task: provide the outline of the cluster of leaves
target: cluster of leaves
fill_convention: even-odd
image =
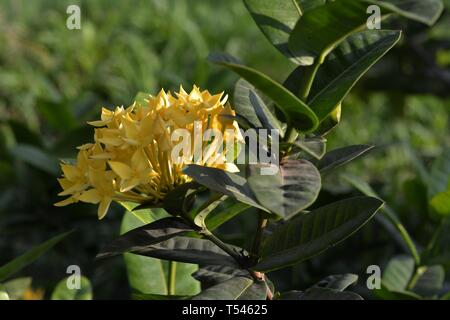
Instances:
[[[424,169],[421,173],[421,178],[410,184],[410,198],[417,197],[416,203],[410,203],[409,213],[414,211],[412,205],[420,207],[426,219],[421,223],[431,225],[430,231],[418,241],[411,236],[400,219],[400,215],[390,206],[386,205],[382,209],[378,219],[388,230],[404,249],[405,253],[394,257],[389,261],[384,271],[380,290],[375,291],[376,296],[385,299],[427,299],[434,298],[449,299],[449,293],[444,284],[449,265],[448,234],[450,210],[450,199],[447,195],[450,184],[450,150],[446,150],[443,154],[434,161],[429,172]],[[365,195],[380,197],[371,186],[359,178],[344,174],[343,178]]]
[[[372,146],[356,145],[326,152],[326,136],[340,121],[341,103],[352,88],[368,69],[393,47],[400,38],[400,31],[382,30],[365,30],[367,5],[375,4],[382,8],[383,15],[394,14],[432,25],[442,12],[441,1],[397,1],[393,2],[372,0],[306,1],[261,1],[245,0],[245,5],[264,34],[275,47],[298,66],[281,85],[265,74],[244,65],[230,55],[210,55],[210,61],[225,66],[243,78],[236,84],[234,106],[241,126],[259,129],[277,129],[283,139],[280,154],[272,155],[281,161],[276,175],[261,175],[262,165],[249,164],[243,167],[240,175],[195,165],[188,166],[184,171],[196,182],[181,187],[166,198],[163,210],[156,213],[142,207],[129,207],[123,223],[124,234],[103,249],[98,258],[104,258],[125,253],[130,281],[138,299],[273,299],[361,299],[358,294],[342,291],[356,281],[356,276],[348,274],[328,277],[307,290],[280,293],[265,273],[283,268],[309,259],[350,236],[371,219],[382,206],[383,202],[373,195],[345,199],[308,210],[319,194],[322,176],[369,151]],[[225,243],[213,234],[214,229],[250,208],[255,208],[259,221],[252,248],[248,250]],[[143,284],[143,267],[159,267],[161,276],[159,284]],[[411,288],[419,288],[420,276],[428,273],[422,267],[417,269]],[[191,275],[201,283],[201,293],[188,276],[195,268],[200,267]],[[134,216],[139,227],[130,230],[130,214]],[[445,197],[445,190],[439,190],[440,197]]]

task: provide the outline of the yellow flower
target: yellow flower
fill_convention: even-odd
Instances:
[[[129,201],[139,203],[160,203],[167,193],[191,179],[181,171],[185,165],[193,163],[219,168],[230,171],[237,171],[237,168],[232,161],[227,161],[230,152],[234,152],[235,148],[228,148],[227,139],[233,139],[240,143],[242,140],[237,123],[233,120],[234,112],[222,93],[213,95],[194,86],[189,94],[182,88],[175,94],[162,90],[155,96],[149,95],[143,104],[135,102],[128,108],[117,107],[112,111],[102,107],[101,120],[88,122],[95,127],[94,142],[80,146],[76,163],[61,163],[63,177],[58,180],[63,190],[59,195],[69,197],[54,205],[63,206],[80,201],[98,205],[98,214],[99,220],[105,216],[112,201]],[[190,134],[189,150],[173,160],[172,152],[177,141],[172,141],[172,133],[181,128]],[[214,129],[222,135],[224,140],[217,140],[204,132],[208,129]],[[197,149],[202,149],[201,157],[195,157]],[[195,135],[200,128],[200,142]]]

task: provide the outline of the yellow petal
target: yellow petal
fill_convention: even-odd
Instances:
[[[89,189],[91,190],[84,191],[78,198],[79,200],[83,202],[95,204],[99,203],[102,199],[99,193],[96,189]]]
[[[67,198],[61,201],[54,204],[54,206],[60,207],[70,205],[70,204],[78,202],[78,200],[72,197],[68,197],[70,198]]]
[[[120,188],[120,192],[125,192],[129,191],[135,187],[139,185],[140,181],[140,179],[138,178],[132,178],[134,179],[126,180],[122,180]]]
[[[79,171],[77,167],[72,165],[65,164],[61,164],[61,168],[63,172],[65,178],[66,178],[69,180],[74,181],[78,179],[79,177]]]
[[[76,183],[74,184],[68,188],[64,189],[62,192],[58,193],[59,196],[63,196],[73,194],[78,193],[84,190],[88,187],[88,185],[84,183]]]
[[[108,210],[112,201],[112,199],[108,198],[104,198],[106,199],[102,199],[99,205],[98,210],[98,219],[100,220],[104,218],[107,213]]]
[[[96,127],[102,127],[106,125],[109,121],[108,122],[106,121],[96,120],[98,121],[87,121],[88,124]]]
[[[128,179],[132,176],[133,172],[131,168],[127,165],[120,162],[110,161],[108,162],[111,168],[122,180],[127,179]]]

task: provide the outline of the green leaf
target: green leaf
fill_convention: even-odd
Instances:
[[[278,269],[310,258],[341,242],[359,229],[369,220],[370,220],[384,203],[378,199],[369,197],[357,197],[339,201],[314,210],[308,213],[303,213],[299,214],[284,224],[275,229],[273,233],[264,240],[262,247],[262,255],[261,259],[253,269],[260,271],[269,271]]]
[[[17,300],[22,298],[24,294],[25,291],[30,287],[32,282],[32,278],[28,277],[20,277],[22,278],[18,278],[10,280],[0,285],[3,289],[8,295],[11,300]]]
[[[227,196],[220,196],[216,195],[212,202],[207,202],[207,204],[201,207],[193,213],[194,217],[193,221],[195,225],[203,229],[207,229],[206,220],[210,213],[211,213],[221,204],[229,197]]]
[[[423,298],[422,297],[412,292],[406,291],[400,291],[390,290],[385,287],[382,282],[381,288],[379,289],[374,290],[375,295],[380,299],[387,300],[420,300]]]
[[[239,202],[235,202],[230,205],[224,208],[220,208],[212,212],[206,219],[206,223],[207,227],[210,231],[214,230],[224,223],[228,221],[237,215],[251,208],[248,204],[243,203]],[[233,199],[229,199],[231,200],[236,201]]]
[[[366,11],[368,6],[360,1],[350,0],[340,0],[331,2],[307,12],[296,24],[290,36],[288,46],[301,65],[312,65],[317,58],[321,64],[328,53],[332,51],[335,47],[349,35],[365,25],[367,18]]]
[[[240,298],[248,288],[252,285],[253,281],[252,279],[245,277],[236,277],[218,284],[203,291],[199,294],[192,298],[192,300],[236,300]]]
[[[383,18],[389,13],[396,13],[413,20],[433,24],[442,11],[442,4],[438,4],[439,0],[403,0],[385,1],[367,0],[363,1],[347,0],[340,0],[328,3],[309,11],[299,19],[294,28],[289,39],[289,48],[301,65],[310,65],[314,64],[317,58],[319,63],[323,62],[328,54],[351,34],[365,28],[368,17],[366,11],[369,4],[375,4],[380,6],[383,12]]]
[[[345,290],[348,287],[354,284],[358,281],[358,276],[354,274],[343,274],[339,275],[331,275],[322,280],[315,285],[316,287],[327,288],[336,290],[341,291]]]
[[[235,260],[209,240],[178,236],[162,242],[147,246],[142,246],[121,252],[114,252],[114,254],[118,254],[128,252],[144,256],[173,261],[197,264],[220,265],[236,266]]]
[[[154,258],[142,256],[130,253],[125,253],[124,256],[130,286],[133,291],[144,294],[155,294],[164,295],[168,294],[168,276],[169,270],[168,266],[169,262]],[[186,295],[192,295],[197,294],[200,290],[199,282],[192,278],[190,275],[198,269],[197,265],[178,262],[176,267],[175,290],[175,294]],[[126,212],[122,220],[121,231],[122,234],[134,229],[150,223],[168,215],[163,209],[150,209],[145,210],[140,210]],[[128,210],[132,210],[134,206],[130,206],[124,203]]]
[[[261,171],[262,167],[258,165],[249,166],[250,175],[247,180],[250,187],[258,200],[263,206],[284,219],[288,219],[313,203],[316,199],[320,190],[321,184],[320,174],[314,165],[306,160],[283,160],[278,169],[278,172],[274,175],[264,175]]]
[[[322,137],[318,136],[316,137],[301,137],[294,141],[292,145],[293,145],[298,148],[299,148],[308,154],[319,160],[323,157],[326,151],[326,139]]]
[[[359,79],[380,59],[399,41],[401,35],[401,31],[379,30],[369,30],[352,35],[345,41],[339,45],[325,61],[318,71],[309,95],[308,104],[318,117],[320,121],[325,119],[347,95]],[[293,72],[303,75],[305,72],[303,67],[299,67]],[[298,93],[298,88],[293,89],[291,84],[291,89],[294,93]],[[293,75],[289,76],[298,78],[299,76]],[[297,84],[302,81],[297,81]]]
[[[41,244],[34,247],[25,253],[11,261],[0,267],[0,283],[27,266],[44,254],[68,235],[73,231],[70,231],[56,236],[48,240]]]
[[[190,211],[195,201],[196,197],[196,190],[198,186],[195,182],[189,182],[181,185],[172,190],[165,195],[163,202],[163,208],[169,213],[174,216],[178,216],[182,214]],[[153,207],[158,206],[158,204],[151,203],[146,206],[146,203],[136,208],[140,208]]]
[[[432,266],[423,266],[418,268],[416,272],[417,278],[411,287],[411,291],[425,297],[432,297],[437,296],[441,290],[443,286],[445,279],[445,272],[444,268],[440,265],[436,265]]]
[[[132,293],[132,298],[135,300],[185,300],[191,298],[191,296],[187,295],[168,295],[152,294]]]
[[[193,178],[197,183],[201,184],[214,191],[227,195],[247,204],[261,209],[267,211],[264,207],[259,204],[249,187],[246,179],[236,174],[219,169],[197,165],[189,165],[184,168],[183,172]]]
[[[304,13],[313,9],[318,6],[325,4],[326,0],[244,0],[245,5],[256,23],[262,32],[274,47],[276,48],[288,58],[292,58],[293,62],[296,62],[291,53],[288,47],[289,36],[297,21]]]
[[[96,258],[106,258],[124,253],[125,252],[133,252],[143,250],[147,247],[186,233],[190,231],[194,231],[192,227],[179,218],[171,217],[160,219],[145,225],[129,231],[123,234],[103,248]]]
[[[59,174],[59,168],[57,159],[50,155],[45,152],[41,149],[31,145],[19,144],[12,148],[11,153],[18,159],[36,168],[55,176]]]
[[[58,283],[51,296],[51,300],[92,300],[93,295],[92,292],[92,287],[90,282],[88,278],[82,276],[80,279],[80,289],[70,289],[67,284],[69,278],[64,278]]]
[[[359,276],[352,274],[344,274],[340,275],[331,275],[322,280],[304,292],[296,290],[282,293],[280,299],[283,300],[363,300],[360,296],[352,292],[343,292],[343,290],[357,282]]]
[[[202,283],[202,288],[206,289],[236,277],[246,277],[252,280],[252,278],[248,270],[235,268],[224,266],[206,266],[201,268],[193,274],[193,277]],[[265,300],[267,296],[267,287],[265,281],[259,281],[253,283],[239,298],[239,300]]]
[[[367,4],[368,3],[379,5],[383,8],[406,18],[426,24],[430,26],[434,24],[437,20],[441,14],[444,8],[443,4],[441,0],[366,0]]]
[[[281,294],[280,300],[363,300],[362,297],[355,293],[351,292],[343,292],[338,290],[327,288],[315,287],[311,287],[313,288],[308,289],[304,292],[300,291],[292,291],[286,292]]]
[[[313,287],[305,291],[302,295],[299,300],[363,300],[362,297],[355,293],[351,292],[341,291],[328,288]]]
[[[262,281],[254,281],[254,282],[250,287],[246,289],[242,295],[237,299],[239,300],[266,300],[267,298],[267,290],[268,290],[266,282]]]
[[[242,79],[239,79],[235,86],[234,97],[234,107],[238,115],[243,117],[256,128],[262,128],[278,130],[281,137],[285,134],[279,122],[256,92],[254,87],[246,81]]]
[[[228,266],[214,265],[207,265],[209,266],[204,266],[200,268],[194,273],[192,275],[195,279],[202,283],[202,288],[207,288],[216,285],[220,283],[231,279],[235,277],[250,277],[250,273],[246,270]]]
[[[414,272],[415,266],[414,260],[411,256],[401,255],[395,257],[390,260],[383,273],[382,278],[382,283],[388,290],[393,291],[402,292],[406,290]]]
[[[302,132],[312,132],[318,125],[318,119],[314,112],[303,102],[292,93],[280,84],[271,79],[267,76],[258,71],[240,64],[236,59],[229,55],[221,54],[216,54],[212,55],[209,55],[208,59],[212,62],[227,67],[239,75],[253,85],[257,89],[262,92],[275,103],[276,107],[283,113],[289,124],[291,124],[297,129]]]
[[[355,159],[365,154],[370,150],[374,148],[374,146],[368,145],[353,145],[333,150],[325,154],[325,156],[318,162],[317,167],[322,174],[330,171],[338,167],[342,166]]]
[[[290,33],[301,15],[301,10],[295,0],[244,0],[245,5],[252,16],[255,22],[270,42],[281,52],[288,57],[292,57],[287,45]]]

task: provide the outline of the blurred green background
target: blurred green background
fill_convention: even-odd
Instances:
[[[33,288],[44,288],[47,297],[58,281],[66,275],[66,266],[76,263],[92,281],[96,298],[129,298],[129,291],[122,259],[117,259],[96,263],[93,259],[101,246],[118,234],[122,210],[116,205],[104,221],[97,222],[95,206],[81,204],[62,208],[54,207],[59,189],[55,178],[59,176],[58,159],[74,157],[76,146],[92,139],[92,130],[85,122],[97,118],[102,106],[129,105],[138,91],[157,92],[160,88],[177,90],[181,83],[186,89],[195,84],[216,92],[223,90],[232,95],[236,76],[225,70],[209,64],[205,59],[209,52],[227,52],[239,57],[248,64],[282,81],[294,67],[270,45],[256,26],[240,0],[217,1],[209,0],[144,1],[106,0],[87,1],[17,0],[0,0],[0,265],[53,235],[74,228],[78,230],[60,245],[21,273],[33,277]],[[450,147],[450,0],[445,0],[446,12],[433,28],[401,20],[387,21],[392,27],[404,29],[404,36],[400,44],[371,71],[344,102],[341,126],[327,137],[330,149],[351,144],[373,144],[377,146],[374,152],[344,170],[348,173],[358,175],[377,189],[390,206],[394,207],[417,240],[426,239],[435,227],[433,219],[426,214],[420,204],[420,193],[423,177],[431,162]],[[384,264],[387,258],[400,250],[376,223],[371,222],[363,231],[323,256],[274,276],[284,289],[303,287],[330,273],[353,272],[363,275],[368,264]],[[253,227],[251,215],[243,215],[236,221],[224,226],[230,242],[242,243],[244,234]],[[339,198],[355,191],[332,175],[325,182],[321,199]],[[81,30],[69,30],[66,26],[66,9],[71,3],[81,6]]]

